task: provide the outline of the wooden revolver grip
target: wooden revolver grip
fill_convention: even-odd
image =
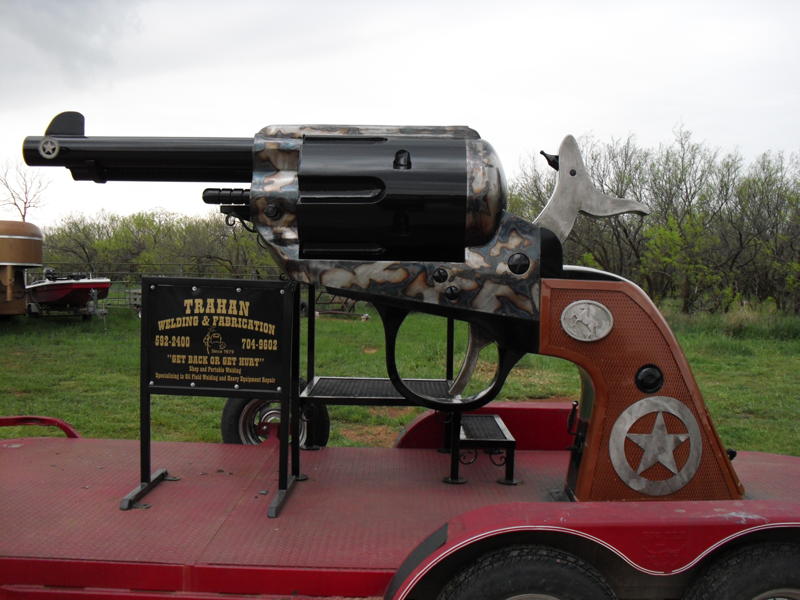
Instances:
[[[579,501],[641,500],[696,500],[737,499],[743,495],[743,489],[715,430],[689,366],[669,326],[647,295],[635,285],[626,281],[607,281],[543,279],[541,283],[540,353],[566,359],[579,366],[582,378],[581,421],[568,476],[567,491]]]

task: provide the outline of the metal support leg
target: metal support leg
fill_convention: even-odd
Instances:
[[[451,417],[450,428],[450,472],[449,476],[444,478],[443,481],[450,484],[462,484],[467,481],[459,477],[460,460],[460,442],[461,412],[453,412]]]
[[[140,484],[125,496],[120,503],[120,510],[129,510],[133,508],[149,506],[138,502],[162,481],[178,481],[179,477],[170,477],[166,469],[161,469],[151,474],[151,397],[144,381],[140,381]]]
[[[290,458],[289,453],[290,423],[292,411],[291,406],[293,393],[289,390],[281,400],[281,417],[279,425],[279,452],[278,489],[276,494],[268,508],[268,517],[273,519],[277,517],[283,505],[292,489],[295,482],[295,477],[289,475],[289,462]]]
[[[505,447],[505,475],[504,479],[499,479],[498,483],[505,485],[518,485],[522,482],[514,478],[515,462],[515,447]]]
[[[279,429],[279,482],[278,491],[268,507],[268,518],[277,518],[295,483],[307,479],[300,471],[299,425],[300,421],[299,379],[300,301],[300,295],[298,291],[294,298],[292,311],[293,317],[292,350],[289,389],[284,391],[281,400],[281,415]],[[291,460],[291,475],[289,470]],[[314,319],[310,314],[309,319]]]

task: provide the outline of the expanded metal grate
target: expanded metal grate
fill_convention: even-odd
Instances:
[[[389,379],[373,378],[320,377],[315,382],[306,395],[309,397],[324,400],[328,403],[360,403],[369,404],[371,399],[383,403],[389,401],[393,404],[410,404],[394,387]],[[446,380],[418,380],[405,380],[406,386],[416,393],[436,397],[446,397],[449,385]]]
[[[475,439],[484,440],[505,440],[507,439],[498,423],[495,415],[463,415],[461,425],[465,438],[471,440]]]

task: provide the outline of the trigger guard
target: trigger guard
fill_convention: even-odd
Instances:
[[[458,374],[452,383],[448,392],[449,395],[458,394],[460,395],[467,386],[472,373],[477,365],[480,353],[483,349],[492,343],[493,339],[475,325],[470,322],[469,329],[469,335],[466,353]]]
[[[395,348],[399,329],[410,311],[394,308],[376,305],[384,325],[386,352],[386,365],[389,378],[396,390],[406,399],[416,404],[438,411],[463,411],[472,410],[483,406],[495,398],[501,390],[510,371],[524,353],[513,349],[498,347],[498,365],[492,384],[477,394],[467,397],[462,397],[458,395],[454,397],[440,398],[419,394],[408,388],[397,371]]]

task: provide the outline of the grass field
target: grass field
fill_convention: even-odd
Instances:
[[[139,321],[132,311],[118,309],[105,318],[84,321],[67,318],[36,319],[20,317],[0,322],[0,415],[29,414],[56,416],[71,423],[86,437],[138,438]],[[800,433],[796,422],[800,411],[800,319],[765,313],[738,312],[732,315],[692,317],[668,314],[708,404],[725,446],[800,455]],[[367,321],[324,316],[318,320],[316,372],[323,375],[385,376],[382,327],[377,316]],[[153,396],[153,439],[219,442],[219,419],[224,398]],[[421,409],[399,408],[330,407],[333,422],[332,445],[386,444]],[[575,367],[564,361],[530,354],[516,367],[504,389],[502,398],[513,400],[556,397],[578,398],[579,382]],[[403,377],[443,377],[445,366],[445,329],[443,320],[414,314],[401,332],[398,347]],[[61,434],[41,427],[0,428],[0,438]],[[479,376],[488,381],[494,368],[483,360],[478,367]],[[458,346],[464,345],[465,331],[457,329]]]

